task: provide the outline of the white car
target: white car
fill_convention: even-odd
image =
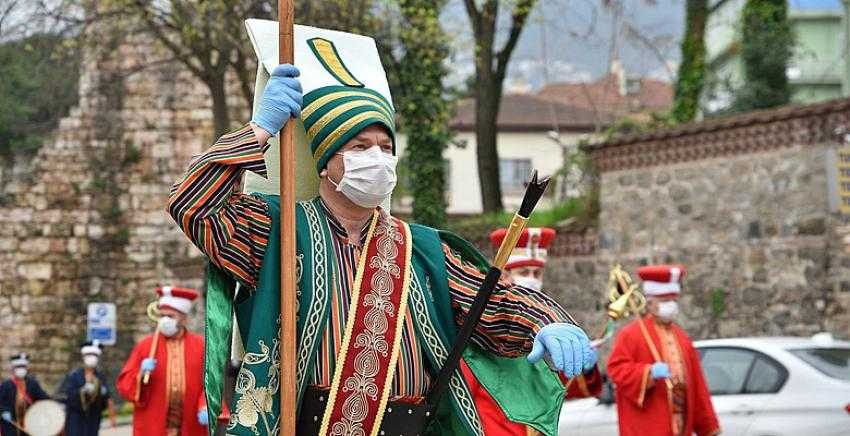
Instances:
[[[850,435],[850,342],[834,340],[829,334],[819,334],[809,338],[781,337],[760,337],[708,340],[695,342],[712,396],[712,401],[719,420],[723,436],[785,436],[796,435],[813,436]],[[559,436],[617,436],[617,415],[610,384],[606,383],[600,398],[590,398],[566,402],[562,409],[559,424]]]

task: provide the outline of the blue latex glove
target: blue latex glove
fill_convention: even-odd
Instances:
[[[207,409],[203,409],[199,411],[197,415],[197,419],[199,423],[200,424],[204,426],[208,426],[209,422],[209,418]]]
[[[2,418],[3,420],[8,422],[12,422],[12,417],[11,412],[7,411],[3,411],[5,412],[2,412]]]
[[[299,70],[291,64],[281,64],[276,67],[266,85],[258,110],[251,121],[272,135],[276,135],[290,118],[298,118],[301,112],[302,98],[302,88],[300,82],[297,78],[300,74]]]
[[[657,362],[652,365],[650,370],[650,374],[653,379],[666,379],[671,376],[670,371],[668,364],[661,362]]]
[[[140,368],[142,372],[152,372],[155,368],[157,363],[155,358],[145,358],[142,362]]]
[[[591,369],[595,366],[598,358],[585,332],[577,326],[567,323],[553,323],[542,328],[535,337],[532,350],[527,358],[530,363],[535,363],[548,353],[556,370],[562,371],[567,377],[573,377]]]

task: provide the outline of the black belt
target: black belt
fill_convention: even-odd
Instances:
[[[433,414],[433,409],[424,402],[417,404],[395,401],[389,401],[387,405],[378,435],[385,436],[417,436],[423,433]],[[314,436],[319,433],[330,391],[308,386],[303,396],[297,426],[297,436]]]

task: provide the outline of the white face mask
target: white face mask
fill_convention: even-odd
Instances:
[[[21,379],[25,378],[28,373],[28,369],[25,367],[17,367],[13,369],[13,373],[16,378]]]
[[[672,321],[678,314],[679,310],[677,301],[673,300],[668,301],[658,302],[658,309],[657,314],[660,319],[667,321]]]
[[[540,291],[542,287],[542,281],[533,277],[523,276],[517,276],[513,278],[513,282],[517,285],[537,291]]]
[[[374,208],[380,205],[392,192],[397,182],[396,167],[398,158],[382,151],[380,146],[373,146],[366,150],[354,150],[343,153],[344,165],[344,173],[340,182],[336,183],[329,178],[330,182],[336,186],[336,190],[342,193],[350,200],[357,205],[364,208]]]
[[[159,331],[167,337],[172,337],[177,333],[179,329],[177,321],[175,318],[168,316],[161,316],[158,322]]]
[[[99,357],[95,355],[84,355],[83,357],[83,361],[84,365],[88,368],[93,368],[97,367],[99,361]]]

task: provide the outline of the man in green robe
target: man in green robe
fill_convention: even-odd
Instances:
[[[245,351],[229,410],[228,434],[277,434],[279,427],[279,364],[296,365],[300,433],[371,435],[384,430],[393,419],[393,404],[421,404],[450,350],[458,327],[464,322],[488,264],[476,249],[455,235],[396,219],[380,206],[396,185],[395,127],[393,105],[379,93],[361,85],[342,84],[320,87],[302,96],[298,70],[290,64],[275,68],[251,124],[221,137],[209,150],[193,159],[185,175],[173,187],[168,210],[183,231],[208,256],[213,266],[208,289],[206,378],[209,410],[216,417],[220,408],[221,372],[230,347],[231,310],[235,312],[239,339]],[[555,369],[570,377],[595,366],[595,355],[584,332],[570,321],[568,313],[542,292],[501,282],[491,297],[464,359],[509,418],[554,436],[564,389],[559,379],[541,359],[546,353]],[[264,154],[270,138],[278,133],[290,118],[302,120],[319,176],[319,196],[296,206],[297,322],[298,340],[296,356],[279,356],[279,196],[244,194],[238,188],[246,170],[266,176]],[[432,434],[486,435],[462,376],[456,371],[429,430]]]

